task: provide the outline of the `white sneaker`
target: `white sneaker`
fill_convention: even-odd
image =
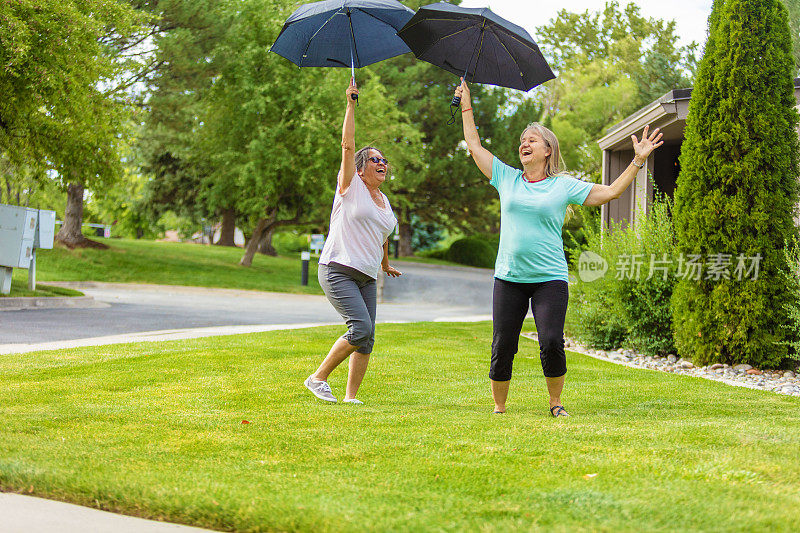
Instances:
[[[327,402],[336,403],[337,399],[333,395],[330,387],[326,381],[313,380],[313,376],[309,376],[304,382],[305,387],[309,389],[316,397]]]
[[[363,405],[365,403],[355,398],[350,398],[352,399],[347,399],[343,400],[343,403],[350,403],[359,405]]]

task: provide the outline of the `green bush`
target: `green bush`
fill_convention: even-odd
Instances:
[[[570,302],[568,310],[568,331],[582,342],[596,348],[608,350],[626,346],[645,354],[662,355],[675,351],[671,328],[672,324],[670,302],[676,279],[672,223],[670,215],[670,201],[658,194],[649,215],[636,221],[636,226],[624,229],[618,226],[602,235],[587,227],[587,247],[578,262],[577,276],[570,289]],[[602,277],[593,280],[588,264],[593,255],[605,262],[607,269]]]
[[[484,239],[476,237],[466,237],[458,240],[452,243],[447,253],[446,259],[453,262],[466,265],[485,268],[493,268],[496,260],[497,250]]]
[[[702,365],[715,362],[746,363],[765,368],[777,365],[787,356],[788,314],[785,307],[794,296],[782,271],[785,267],[784,243],[796,235],[793,216],[798,199],[798,144],[790,34],[786,10],[777,0],[732,0],[715,2],[710,19],[709,38],[699,68],[689,108],[675,199],[675,229],[680,253],[701,257],[705,267],[723,254],[732,261],[729,278],[710,277],[705,269],[699,279],[681,277],[673,295],[674,336],[679,353]],[[732,275],[742,262],[755,263],[758,257],[759,275]]]
[[[782,343],[790,348],[788,356],[796,361],[800,361],[800,244],[796,239],[785,247],[784,254],[787,266],[783,271],[785,279],[791,290],[793,296],[788,302],[784,304],[784,308],[788,315],[788,320],[785,328],[788,334],[786,340]]]
[[[309,250],[309,238],[308,234],[291,231],[289,232],[285,232],[275,233],[272,238],[272,244],[276,251],[280,255],[289,255]]]
[[[438,259],[446,260],[449,249],[445,248],[440,249],[426,250],[415,252],[415,255],[422,257]]]

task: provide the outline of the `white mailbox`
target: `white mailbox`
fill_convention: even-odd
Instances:
[[[28,268],[33,254],[38,215],[35,209],[0,204],[0,267],[19,268]]]
[[[56,215],[55,211],[45,210],[38,210],[38,223],[36,229],[34,241],[34,248],[43,249],[52,249],[54,244],[55,228],[55,223]]]
[[[0,293],[8,294],[10,290],[13,268],[23,268],[28,269],[28,288],[33,291],[36,287],[36,248],[53,249],[55,230],[55,211],[40,210],[23,207],[0,204]]]

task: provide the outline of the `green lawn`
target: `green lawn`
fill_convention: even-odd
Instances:
[[[162,343],[122,345],[0,356],[0,488],[59,499],[125,513],[219,529],[249,531],[677,531],[792,531],[800,521],[800,400],[689,377],[627,368],[571,353],[565,404],[574,416],[569,420],[549,418],[535,342],[522,338],[507,415],[492,415],[487,376],[491,324],[380,324],[377,348],[360,395],[366,406],[322,404],[301,386],[342,328],[332,327]],[[330,381],[336,393],[342,394],[345,375],[340,369]]]
[[[83,281],[128,282],[259,290],[298,293],[323,294],[316,279],[316,263],[312,260],[309,270],[309,286],[301,286],[301,262],[299,257],[270,257],[257,254],[250,268],[237,265],[244,253],[243,249],[185,243],[170,243],[141,240],[105,239],[105,243],[111,246],[109,250],[86,249],[69,250],[59,246],[51,250],[41,250],[37,256],[38,279],[45,281]]]
[[[45,285],[37,282],[35,291],[28,290],[27,271],[23,269],[15,269],[12,278],[11,289],[9,294],[0,294],[0,298],[3,297],[62,297],[83,296],[83,293],[72,289]]]
[[[475,268],[468,265],[461,264],[441,259],[432,258],[420,256],[406,257],[401,257],[396,259],[392,256],[390,256],[390,263],[394,261],[407,262],[412,262],[435,265],[439,265],[456,267]]]

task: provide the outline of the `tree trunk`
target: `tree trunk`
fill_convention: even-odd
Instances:
[[[262,218],[258,222],[250,239],[247,244],[244,255],[240,261],[240,266],[251,266],[253,258],[257,250],[262,239],[262,237],[265,231],[271,223],[270,219]]]
[[[411,245],[412,235],[412,228],[410,222],[399,222],[399,234],[400,238],[399,243],[399,255],[404,257],[413,256],[413,250]]]
[[[236,216],[234,208],[224,209],[222,213],[222,223],[220,231],[220,239],[216,244],[220,246],[235,246],[234,240]]]
[[[90,247],[104,249],[109,247],[105,244],[87,239],[81,232],[83,213],[83,204],[84,188],[83,184],[69,184],[67,190],[67,202],[65,212],[64,220],[60,230],[56,236],[56,240],[69,248],[85,248]]]
[[[260,244],[258,249],[259,253],[270,256],[278,256],[277,252],[271,243],[274,233],[277,228],[277,224],[271,224],[263,233]]]

